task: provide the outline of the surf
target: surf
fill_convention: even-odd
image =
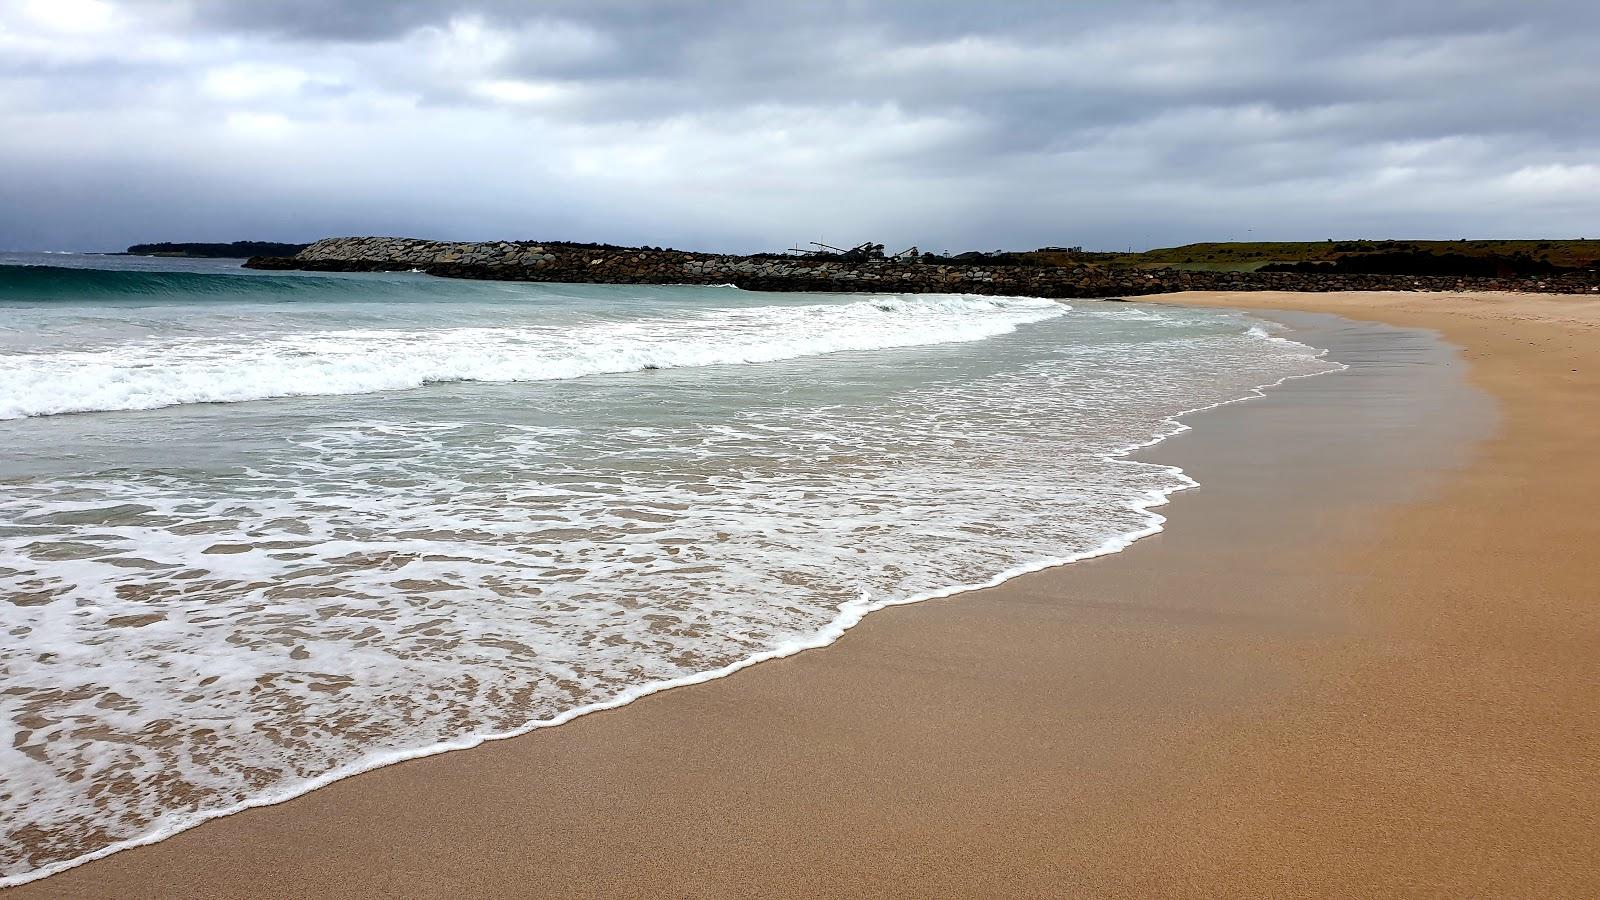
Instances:
[[[956,295],[914,295],[828,303],[679,307],[670,312],[595,310],[564,316],[542,316],[535,305],[522,308],[518,321],[494,325],[453,322],[447,307],[408,328],[386,327],[382,309],[358,308],[343,322],[338,315],[288,319],[246,308],[229,310],[226,325],[198,335],[169,336],[175,328],[131,330],[125,338],[98,336],[98,346],[53,346],[0,355],[0,420],[93,412],[147,410],[187,404],[213,404],[407,390],[435,384],[463,382],[510,383],[568,379],[651,370],[765,363],[835,353],[982,340],[1069,312],[1070,307],[1053,301]],[[249,300],[282,296],[333,302],[329,294],[370,296],[372,290],[416,291],[416,285],[317,278],[62,271],[42,276],[52,291],[92,304],[110,298],[163,297],[225,296],[238,305],[237,284],[248,284]],[[205,312],[198,310],[173,324],[190,330]]]

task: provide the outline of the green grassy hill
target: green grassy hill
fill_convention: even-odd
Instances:
[[[1569,240],[1478,240],[1436,241],[1414,240],[1291,242],[1212,242],[1157,249],[1137,253],[1079,254],[1084,260],[1098,265],[1209,270],[1251,271],[1272,263],[1332,262],[1345,257],[1378,254],[1413,253],[1447,254],[1490,259],[1506,259],[1516,256],[1524,256],[1557,266],[1580,268],[1600,263],[1600,239],[1573,239]]]

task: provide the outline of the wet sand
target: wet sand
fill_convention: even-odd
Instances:
[[[1600,301],[1584,298],[1422,294],[1184,295],[1156,301],[1319,311],[1439,331],[1459,355],[1425,333],[1320,316],[1285,315],[1300,337],[1352,366],[1340,374],[1289,382],[1260,399],[1191,416],[1194,430],[1146,451],[1143,458],[1182,465],[1203,484],[1167,506],[1168,530],[1120,554],[1018,579],[992,590],[876,613],[834,645],[506,742],[377,770],[279,806],[246,812],[6,893],[10,897],[935,895],[1120,896],[1315,895],[1600,895],[1600,526]]]

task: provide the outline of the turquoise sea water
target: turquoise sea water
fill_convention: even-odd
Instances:
[[[1259,386],[1332,368],[1313,351],[1236,314],[1118,304],[992,297],[760,294],[730,288],[557,285],[449,281],[418,275],[259,274],[217,261],[0,256],[0,731],[0,883],[25,879],[118,846],[158,838],[234,808],[286,798],[346,773],[518,731],[831,640],[872,607],[940,595],[1121,546],[1160,525],[1150,507],[1192,482],[1173,468],[1123,460],[1120,453],[1172,433],[1182,412],[1248,396]]]

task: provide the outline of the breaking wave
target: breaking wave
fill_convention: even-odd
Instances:
[[[229,403],[280,398],[396,391],[449,382],[530,382],[649,370],[769,362],[834,353],[980,340],[1013,331],[1019,325],[1063,315],[1069,308],[1050,300],[946,295],[878,298],[847,303],[716,308],[620,321],[596,317],[552,325],[334,329],[220,337],[157,338],[90,349],[61,349],[0,355],[0,420],[90,411],[142,410],[193,403]],[[150,279],[154,285],[169,279],[239,279],[272,284],[297,282],[303,279],[163,273]]]

